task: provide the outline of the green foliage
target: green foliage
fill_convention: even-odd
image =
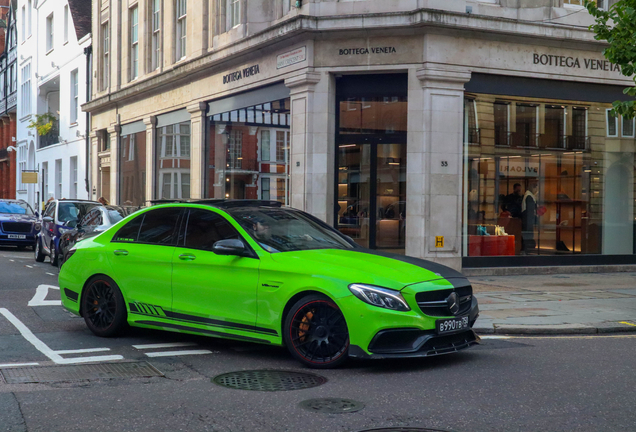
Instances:
[[[49,113],[43,113],[45,114],[35,115],[35,120],[33,120],[29,123],[28,128],[35,129],[40,137],[48,134],[51,130],[53,126],[53,122],[57,120],[56,117]]]
[[[595,24],[590,26],[590,30],[594,31],[596,40],[608,41],[609,46],[603,52],[604,56],[612,63],[619,65],[623,75],[629,77],[636,83],[636,0],[620,0],[605,11],[598,9],[595,3],[585,0],[585,6],[589,12],[595,19]],[[612,114],[632,118],[636,115],[636,100],[621,102],[616,100],[613,104]],[[623,93],[636,98],[636,87],[627,87]]]

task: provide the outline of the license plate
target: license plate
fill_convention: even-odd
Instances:
[[[437,334],[450,333],[460,331],[469,328],[469,324],[468,315],[463,317],[455,318],[452,319],[436,320]]]
[[[26,235],[22,235],[10,234],[8,236],[9,239],[26,239]]]

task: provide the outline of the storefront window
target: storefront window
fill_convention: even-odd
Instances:
[[[523,255],[553,255],[596,254],[611,255],[634,254],[636,250],[634,225],[636,220],[634,193],[634,149],[633,122],[622,123],[609,114],[611,103],[601,103],[466,93],[466,100],[475,105],[479,143],[470,142],[470,133],[465,133],[464,186],[464,256],[473,257]],[[465,127],[471,123],[473,114],[465,110]]]
[[[190,122],[184,122],[176,124],[157,127],[156,171],[157,199],[186,199],[190,198],[190,156],[191,152],[190,141]]]
[[[146,134],[144,126],[142,122],[138,127],[131,127],[137,130],[127,134],[126,127],[122,128],[122,135],[120,140],[119,153],[119,172],[120,200],[121,205],[125,205],[140,206],[145,205],[146,198],[145,194],[146,182]]]
[[[407,91],[406,77],[400,74],[389,75],[371,75],[343,77],[339,79],[337,88],[338,112],[338,129],[336,137],[337,151],[337,184],[336,189],[337,211],[335,227],[364,247],[381,249],[404,254],[406,222],[406,147]]]
[[[207,178],[206,197],[211,198],[274,200],[289,205],[290,113],[290,98],[285,98],[243,108],[215,114],[209,116],[210,124],[206,155],[207,161]]]

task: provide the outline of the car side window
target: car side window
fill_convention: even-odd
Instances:
[[[224,218],[220,215],[213,212],[199,209],[191,209],[189,215],[186,226],[185,245],[186,248],[197,249],[211,251],[213,246],[217,241],[227,239],[236,239],[240,238],[238,231]]]
[[[137,242],[140,228],[146,214],[142,214],[126,224],[116,233],[112,240],[114,242],[121,242],[132,243]]]
[[[153,210],[145,213],[144,218],[139,231],[137,242],[161,245],[173,245],[176,235],[176,229],[181,211],[181,208],[168,208]]]
[[[81,224],[83,226],[97,226],[101,225],[101,211],[98,209],[94,209],[90,211],[89,211],[86,216],[82,219]]]

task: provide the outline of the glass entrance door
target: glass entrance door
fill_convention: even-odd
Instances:
[[[385,250],[404,254],[405,244],[406,210],[406,158],[407,80],[406,74],[344,76],[337,79],[336,179],[335,227],[364,247]]]

